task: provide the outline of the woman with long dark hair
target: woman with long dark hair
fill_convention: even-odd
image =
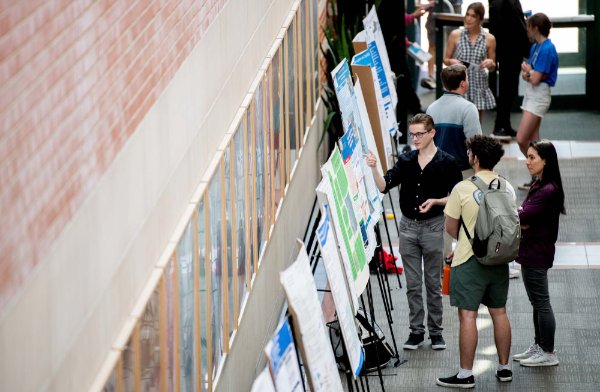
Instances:
[[[518,210],[522,231],[522,237],[517,262],[521,264],[523,281],[528,297],[533,308],[534,342],[525,352],[513,356],[514,361],[519,361],[522,366],[554,366],[559,364],[554,348],[554,340],[556,325],[549,294],[547,272],[553,265],[559,225],[559,216],[566,213],[564,202],[565,198],[556,150],[553,144],[548,139],[530,142],[527,152],[527,167],[531,175],[536,177],[522,205]]]

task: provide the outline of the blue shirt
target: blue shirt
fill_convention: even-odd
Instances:
[[[535,71],[542,73],[546,76],[542,81],[552,87],[556,84],[557,76],[557,72],[559,64],[558,54],[554,45],[549,38],[547,39],[540,44],[536,43],[531,47],[530,52],[529,63]]]

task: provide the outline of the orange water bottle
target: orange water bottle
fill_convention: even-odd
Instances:
[[[450,264],[451,266],[452,259],[446,258],[444,261],[443,273],[442,290],[442,294],[445,295],[449,295],[450,293],[450,277],[451,269]]]

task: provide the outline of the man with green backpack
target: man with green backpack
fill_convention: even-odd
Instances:
[[[493,171],[504,153],[501,143],[490,136],[475,135],[467,140],[468,160],[476,175],[458,183],[451,192],[444,210],[445,216],[445,228],[449,235],[458,240],[451,267],[450,290],[450,304],[458,308],[460,328],[459,342],[460,362],[459,372],[453,376],[438,378],[436,383],[441,386],[459,388],[472,388],[476,385],[472,371],[478,337],[476,321],[480,304],[487,306],[494,326],[494,335],[499,361],[495,377],[501,382],[512,381],[512,371],[509,364],[511,337],[510,323],[505,309],[509,285],[508,262],[512,261],[518,253],[520,234],[520,228],[515,199],[515,192],[510,183]]]

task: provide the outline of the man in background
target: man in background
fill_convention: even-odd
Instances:
[[[489,0],[489,32],[496,37],[496,58],[498,63],[499,79],[497,98],[497,108],[494,129],[491,135],[503,141],[509,141],[517,135],[511,125],[510,114],[511,108],[518,94],[519,79],[523,58],[529,56],[530,43],[528,38],[524,14],[519,0]]]

